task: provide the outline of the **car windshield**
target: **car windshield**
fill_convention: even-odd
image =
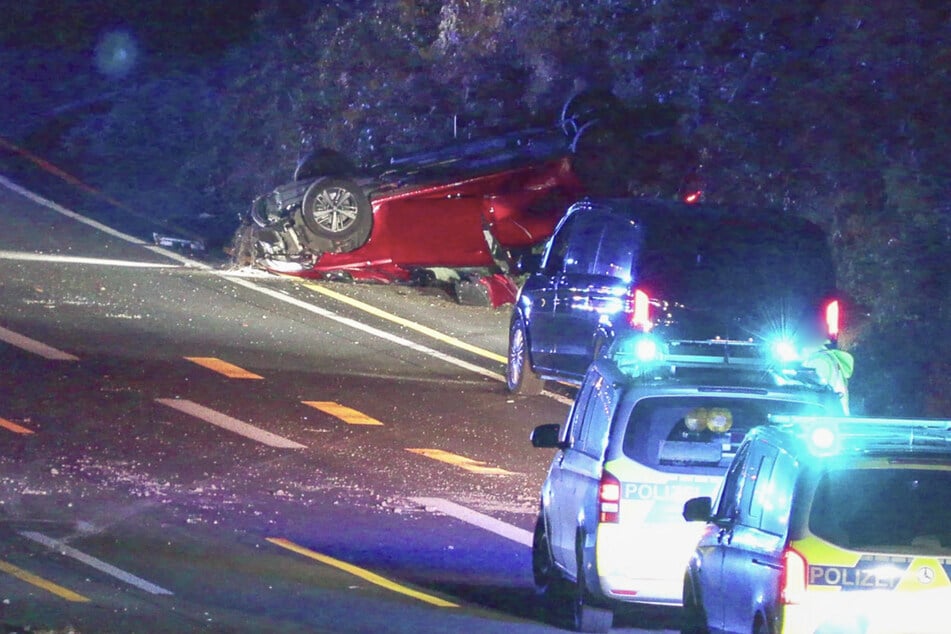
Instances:
[[[809,518],[809,529],[814,535],[845,548],[893,553],[904,552],[946,556],[951,555],[951,464],[942,468],[916,467],[900,464],[891,464],[887,467],[878,464],[873,467],[829,470],[818,482]]]
[[[636,404],[631,413],[623,442],[623,453],[641,464],[661,471],[703,474],[722,474],[728,466],[745,434],[754,427],[766,423],[768,414],[804,415],[824,413],[822,407],[811,403],[760,398],[742,398],[719,396],[646,397]]]

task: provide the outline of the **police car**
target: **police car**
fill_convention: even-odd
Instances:
[[[850,634],[936,634],[951,631],[951,420],[915,420],[774,416],[769,424],[752,431],[740,447],[714,504],[710,497],[693,498],[684,505],[684,518],[706,522],[703,533],[684,575],[684,632],[724,632],[753,634],[827,633]]]
[[[719,340],[703,342],[662,342],[646,332],[617,339],[588,369],[565,424],[540,425],[532,433],[533,446],[557,449],[542,490],[533,543],[533,570],[536,587],[554,611],[570,604],[572,625],[577,631],[607,631],[612,625],[615,608],[627,602],[677,606],[681,603],[683,572],[704,526],[683,522],[682,509],[687,498],[714,495],[746,432],[766,422],[770,415],[842,415],[842,405],[837,395],[807,368],[784,366],[748,342]]]

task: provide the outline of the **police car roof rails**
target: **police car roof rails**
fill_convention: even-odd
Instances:
[[[762,354],[762,346],[749,341],[720,339],[708,340],[673,340],[667,342],[668,353],[663,358],[672,365],[689,366],[734,365],[766,368],[776,365],[773,361]]]

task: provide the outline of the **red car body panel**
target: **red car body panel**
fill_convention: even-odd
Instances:
[[[369,238],[363,246],[345,253],[322,253],[312,267],[290,274],[310,278],[322,278],[336,271],[346,271],[355,278],[382,281],[409,280],[413,268],[441,268],[492,267],[495,261],[484,231],[488,231],[503,249],[524,249],[546,240],[570,203],[582,194],[582,186],[572,170],[569,157],[562,157],[536,164],[525,165],[446,183],[386,190],[370,195],[373,213],[373,224]]]

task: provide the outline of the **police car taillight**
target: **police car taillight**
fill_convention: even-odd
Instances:
[[[651,329],[652,325],[650,313],[650,299],[646,292],[641,289],[634,289],[629,299],[627,311],[629,324],[634,328],[643,332],[647,332]]]
[[[783,565],[780,588],[782,604],[794,604],[799,603],[803,600],[806,589],[806,576],[807,566],[804,557],[794,549],[788,548],[782,553]]]
[[[827,303],[825,310],[825,318],[827,331],[827,335],[830,341],[836,342],[839,336],[840,318],[840,305],[838,300],[833,300]]]
[[[599,522],[604,523],[619,523],[619,511],[621,495],[621,485],[619,480],[614,476],[605,470],[602,474],[599,486]]]

